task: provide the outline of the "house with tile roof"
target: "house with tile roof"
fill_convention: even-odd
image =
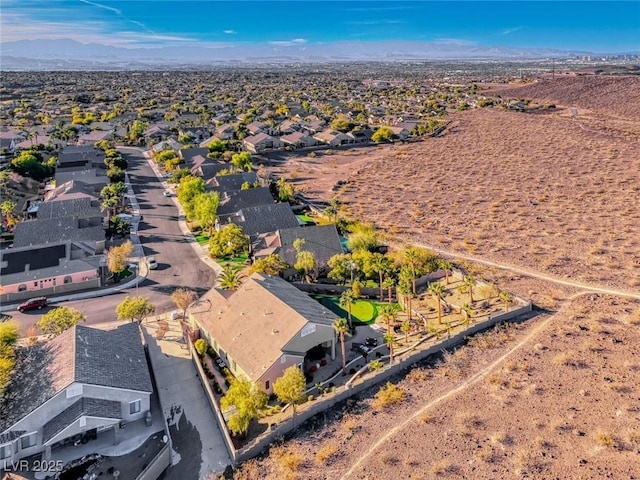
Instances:
[[[44,461],[51,458],[51,451],[74,439],[104,437],[111,438],[116,445],[125,432],[121,431],[128,422],[144,419],[150,409],[150,399],[153,389],[140,332],[137,324],[129,323],[115,329],[106,331],[79,325],[74,326],[48,342],[17,349],[16,369],[0,400],[0,461],[10,462],[41,453]]]
[[[268,393],[273,393],[273,383],[289,366],[296,365],[302,367],[311,354],[320,351],[334,359],[336,354],[336,336],[333,324],[338,318],[335,314],[281,278],[255,273],[236,291],[226,298],[213,288],[201,298],[200,305],[210,305],[204,310],[200,309],[190,312],[191,319],[200,329],[201,334],[227,364],[235,377],[243,377],[255,382]]]

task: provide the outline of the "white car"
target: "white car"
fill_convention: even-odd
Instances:
[[[167,197],[171,197],[172,195],[172,193],[170,191],[166,190],[164,190],[163,193],[164,196]]]
[[[158,264],[155,258],[156,257],[151,256],[147,258],[147,265],[149,270],[153,270],[158,268]]]

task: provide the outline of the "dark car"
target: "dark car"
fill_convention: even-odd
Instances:
[[[378,344],[378,339],[373,337],[367,337],[365,340],[365,345],[369,347],[376,347]]]
[[[370,349],[365,345],[361,343],[353,343],[351,346],[351,350],[355,352],[365,356],[369,353],[370,353]]]
[[[47,306],[47,299],[44,297],[36,297],[28,300],[20,304],[17,308],[20,313],[25,311],[37,309],[41,309]]]

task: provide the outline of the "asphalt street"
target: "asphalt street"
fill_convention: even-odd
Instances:
[[[138,233],[146,256],[155,256],[159,267],[155,270],[150,270],[147,278],[138,288],[138,294],[152,301],[156,306],[156,311],[160,313],[176,308],[169,297],[176,288],[184,287],[196,290],[200,295],[213,286],[215,276],[211,268],[202,261],[187,241],[178,224],[178,210],[172,199],[163,195],[164,187],[143,155],[141,149],[127,148],[119,148],[129,165],[127,171],[143,218],[140,223]],[[128,295],[136,295],[136,288],[132,287],[126,291],[97,298],[65,302],[64,305],[77,309],[85,315],[87,325],[110,323],[116,320],[115,308]],[[53,305],[45,309],[22,313],[16,311],[6,312],[19,322],[21,334],[26,334],[28,328],[37,322],[42,314],[58,305]]]

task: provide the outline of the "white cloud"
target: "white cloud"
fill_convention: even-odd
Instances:
[[[90,0],[78,0],[81,2],[90,5],[114,12],[118,15],[122,15],[122,11],[116,8],[89,1]]]
[[[525,27],[521,26],[517,26],[517,27],[510,28],[505,30],[500,33],[502,35],[508,35],[515,32],[523,29]]]
[[[297,38],[295,39],[283,41],[273,41],[267,42],[271,45],[278,46],[289,46],[302,45],[308,42],[306,41],[308,40],[301,38]]]
[[[223,30],[223,33],[231,35],[236,34],[237,34],[237,32],[231,29],[226,29],[228,30]]]

